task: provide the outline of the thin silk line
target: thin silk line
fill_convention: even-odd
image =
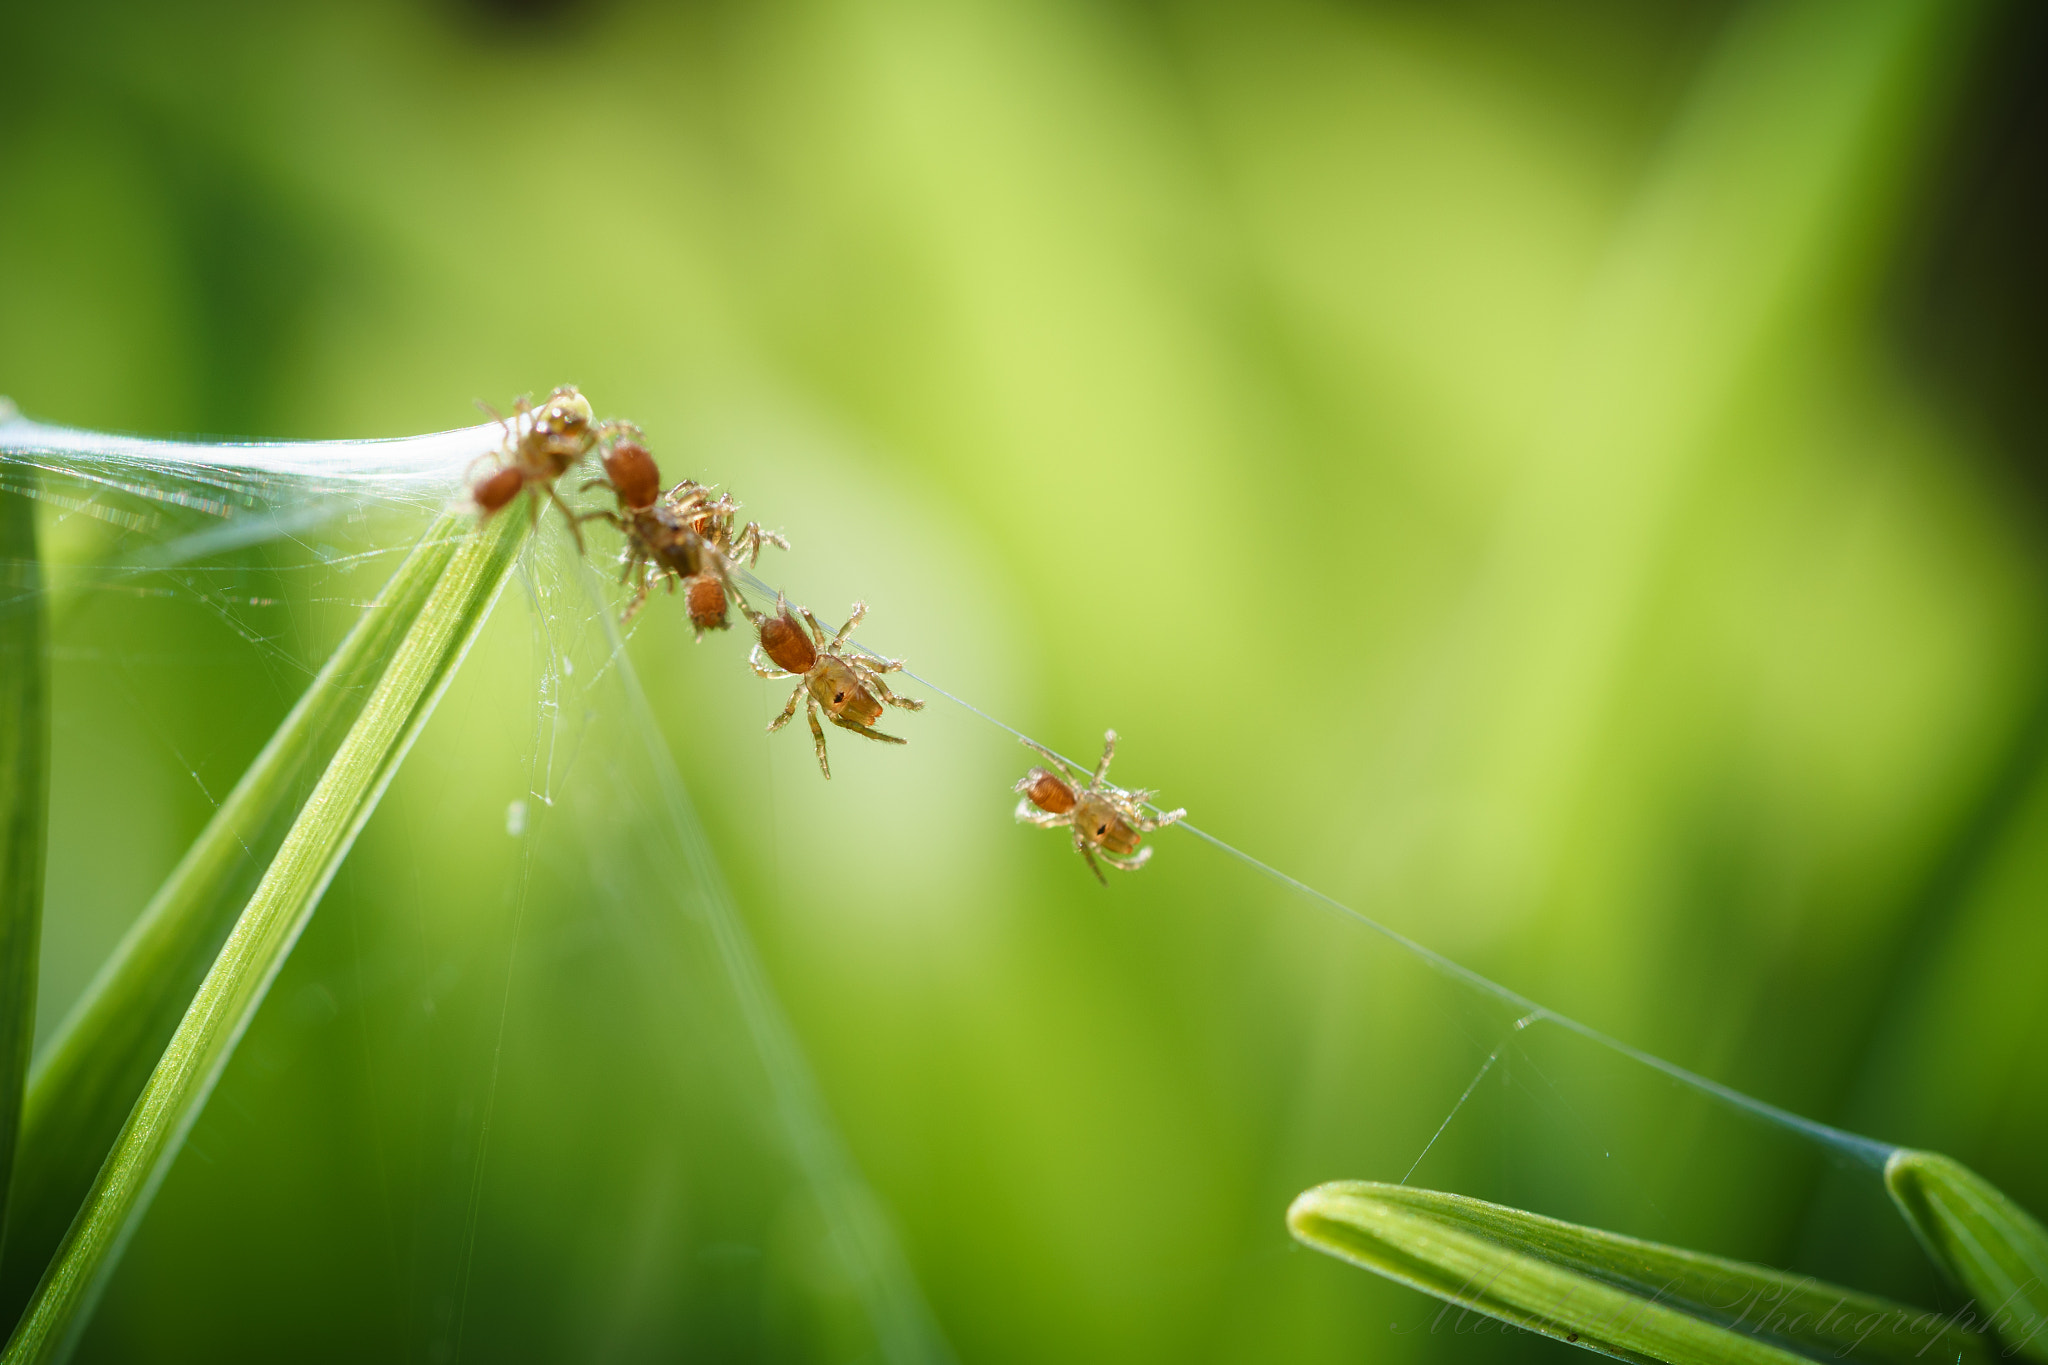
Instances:
[[[1447,1129],[1493,1066],[1499,1059],[1507,1044],[1505,1040],[1492,1050],[1442,1122],[1398,1183],[1405,1186],[1437,1141]]]
[[[1339,916],[1380,934],[1440,972],[1523,1012],[1517,1029],[1545,1020],[1657,1071],[1763,1121],[1813,1139],[1872,1168],[1882,1169],[1897,1146],[1813,1120],[1759,1099],[1620,1040],[1571,1017],[1555,1011],[1427,947],[1328,894],[1268,864],[1184,818],[1166,828],[1183,830]],[[920,673],[904,667],[903,675],[1026,744],[1037,745],[1030,736]],[[737,577],[765,597],[780,597],[778,591],[754,574],[735,565]],[[849,641],[847,645],[870,659],[885,658],[870,647]],[[1047,746],[1040,745],[1070,764],[1074,761]],[[1073,764],[1079,771],[1091,771],[1091,764]],[[1163,810],[1155,803],[1148,803],[1155,812]]]

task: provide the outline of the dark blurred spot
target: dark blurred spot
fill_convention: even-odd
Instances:
[[[436,7],[453,14],[456,21],[466,30],[488,36],[515,39],[530,37],[553,37],[589,21],[600,7],[597,0],[438,0]]]
[[[2048,497],[2048,403],[2043,403],[2043,375],[2048,373],[2048,156],[2048,7],[2033,0],[2011,0],[1991,19],[1961,88],[1961,107],[1944,142],[1937,147],[1918,238],[1904,257],[1906,268],[1897,296],[1896,323],[1908,357],[1935,380],[1958,416],[2039,494]]]

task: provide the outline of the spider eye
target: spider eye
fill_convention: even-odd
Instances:
[[[834,703],[838,704],[844,701],[844,695],[843,691],[834,694]]]
[[[1095,832],[1099,836],[1106,835],[1106,825],[1098,825],[1098,826]]]

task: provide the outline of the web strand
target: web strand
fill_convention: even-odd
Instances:
[[[1557,1012],[1429,948],[1342,901],[1265,862],[1184,818],[1165,828],[1183,831],[1333,914],[1371,930],[1440,973],[1521,1012],[1517,1030],[1545,1021],[1655,1071],[1769,1125],[1802,1135],[1862,1165],[1879,1170],[1897,1149],[1895,1145],[1816,1121],[1754,1097],[1636,1047],[1569,1016]],[[1093,765],[1080,764],[921,673],[903,667],[902,674],[1025,744],[1045,749],[1083,772]],[[779,598],[779,591],[750,571],[735,565],[734,576],[766,599]],[[888,657],[868,646],[849,641],[847,646],[873,661]],[[1147,802],[1154,814],[1164,814],[1162,806]]]

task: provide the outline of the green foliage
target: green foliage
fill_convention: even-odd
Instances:
[[[75,1346],[121,1250],[267,990],[354,840],[483,624],[526,535],[528,497],[449,553],[372,692],[290,828],[166,1047],[6,1348],[6,1362],[63,1360]],[[430,547],[410,565],[420,572],[443,555]],[[191,903],[205,904],[212,891],[195,885]],[[413,600],[406,584],[385,605]],[[318,707],[299,715],[303,722],[318,717]]]
[[[21,211],[0,216],[0,375],[29,411],[99,429],[287,435],[398,433],[473,421],[469,402],[571,379],[642,423],[668,471],[725,485],[798,547],[774,572],[820,613],[867,599],[873,643],[1064,750],[1118,727],[1129,773],[1218,833],[1519,991],[1779,1105],[1958,1155],[2034,1208],[2048,1207],[2048,1060],[2034,1007],[2048,946],[2048,537],[2008,458],[1925,355],[1918,310],[1980,146],[1957,121],[1997,74],[1963,40],[1981,7],[1854,0],[1526,5],[1280,0],[1268,5],[446,3],[160,6],[11,6],[0,171]],[[979,1361],[1470,1359],[1466,1340],[1388,1340],[1384,1303],[1409,1291],[1284,1247],[1273,1210],[1320,1179],[1406,1171],[1488,1051],[1432,1020],[1433,986],[1179,838],[1110,891],[1007,819],[1020,750],[932,706],[897,750],[837,745],[830,791],[722,636],[701,644],[654,602],[628,645],[675,763],[826,1100],[963,1357]],[[688,1182],[715,1158],[676,1139],[701,1078],[654,1005],[686,999],[624,923],[678,875],[506,835],[507,804],[550,792],[618,755],[579,736],[545,648],[561,613],[512,593],[324,902],[125,1258],[86,1349],[119,1359],[431,1357],[467,1284],[470,1357],[656,1356],[691,1325],[780,1320],[733,1268],[774,1239],[708,1234]],[[45,561],[82,609],[53,619],[57,758],[42,994],[49,1032],[259,749],[373,585],[266,548],[136,583],[104,572],[147,539],[44,502]],[[1712,1125],[1670,1092],[1594,1072],[1550,1127],[1500,1065],[1430,1154],[1423,1182],[1774,1265],[1814,1248],[1831,1278],[1912,1299],[1925,1263],[1874,1179],[1859,1194],[1892,1236],[1867,1235],[1812,1152]],[[476,1175],[482,1091],[503,1038],[489,1171]]]
[[[1336,1182],[1302,1193],[1287,1213],[1290,1230],[1305,1244],[1442,1299],[1451,1305],[1622,1359],[1676,1365],[1784,1365],[1803,1359],[1846,1358],[1897,1365],[1932,1359],[1984,1363],[1993,1358],[1986,1341],[1946,1317],[1779,1271],[1608,1233],[1452,1194],[1367,1182]]]
[[[1972,1299],[1977,1314],[2007,1343],[2008,1351],[2036,1361],[2048,1361],[2048,1229],[1996,1187],[1957,1161],[1937,1153],[1900,1148],[1885,1167],[1885,1185],[1931,1257]]]
[[[296,811],[296,801],[360,711],[398,638],[411,626],[452,557],[468,519],[450,513],[434,524],[312,681],[41,1052],[29,1081],[17,1167],[22,1177],[3,1252],[0,1306],[12,1318],[25,1304],[248,896],[254,875],[270,860]]]
[[[0,1245],[15,1236],[16,1191],[25,1191],[34,1173],[21,1174],[23,1104],[34,1033],[48,798],[49,724],[46,610],[32,500],[16,492],[0,493]],[[8,474],[33,480],[33,473],[9,467]]]

